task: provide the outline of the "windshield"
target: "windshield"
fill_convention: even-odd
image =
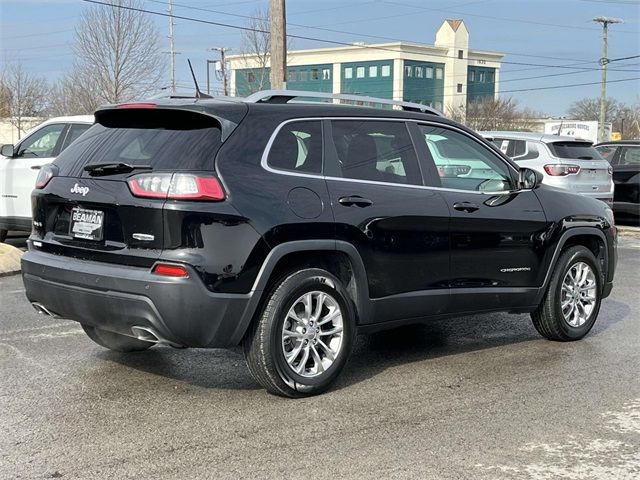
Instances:
[[[590,142],[556,142],[548,144],[554,156],[559,158],[579,160],[603,160],[602,156],[597,151]]]

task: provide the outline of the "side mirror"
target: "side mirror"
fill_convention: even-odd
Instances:
[[[0,154],[3,156],[10,158],[14,157],[15,151],[14,149],[14,145],[10,144],[5,144],[1,146]]]
[[[527,168],[522,168],[519,170],[518,187],[520,189],[533,189],[540,184],[543,180],[543,175],[539,172],[535,170]]]

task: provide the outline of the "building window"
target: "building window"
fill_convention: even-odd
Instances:
[[[247,75],[247,79],[248,83],[254,83],[256,82],[256,78],[255,73],[251,72],[250,71]]]
[[[415,69],[415,76],[418,78],[423,78],[424,74],[423,73],[423,67],[419,66],[416,66]]]
[[[426,67],[425,70],[425,74],[426,78],[431,79],[433,78],[433,68],[431,67]]]
[[[322,79],[325,80],[330,80],[331,77],[329,68],[325,68],[323,69],[322,70]]]
[[[297,72],[295,71],[289,71],[287,75],[287,81],[289,82],[293,82],[297,80]]]
[[[463,89],[463,84],[459,83],[457,85],[457,93],[462,93]]]
[[[369,77],[377,77],[378,73],[378,67],[376,66],[370,66],[369,69]]]
[[[479,82],[484,83],[485,81],[485,72],[479,72]]]
[[[458,59],[462,59],[464,58],[464,54],[463,50],[458,50]]]
[[[436,79],[440,80],[443,79],[443,69],[441,68],[436,68]]]
[[[386,77],[390,76],[390,65],[383,65],[381,68],[381,76]]]
[[[356,68],[356,77],[359,78],[364,78],[365,76],[365,67],[363,66],[361,66]]]
[[[470,70],[468,78],[469,82],[474,82],[475,80],[475,72]]]
[[[317,69],[311,69],[311,80],[318,80],[319,78],[319,70]]]
[[[405,68],[405,76],[410,77],[414,76],[413,75],[413,66],[409,65],[406,65]]]
[[[308,71],[304,70],[299,72],[300,77],[299,80],[302,81],[307,81],[308,77]]]
[[[349,79],[353,78],[353,70],[350,66],[349,68],[345,68],[344,75],[345,79]]]
[[[491,82],[490,83],[494,82],[494,73],[492,72],[487,72],[487,82]]]

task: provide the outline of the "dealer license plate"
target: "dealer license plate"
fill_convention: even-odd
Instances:
[[[70,233],[74,238],[79,238],[88,240],[99,241],[103,239],[103,234],[104,212],[96,210],[91,210],[80,208],[73,208],[71,212]]]

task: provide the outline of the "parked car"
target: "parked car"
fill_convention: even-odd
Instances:
[[[481,132],[483,136],[489,139],[504,153],[511,158],[521,167],[530,168],[543,174],[543,183],[606,202],[610,205],[613,203],[614,188],[611,166],[598,153],[593,147],[591,141],[568,136],[521,132]]]
[[[230,347],[241,345],[250,370],[256,381],[274,394],[295,397],[316,394],[328,389],[346,363],[357,331],[366,332],[432,319],[495,311],[530,312],[536,329],[548,339],[564,341],[581,339],[595,323],[602,300],[611,292],[616,260],[616,234],[612,212],[604,203],[540,184],[541,174],[519,167],[476,133],[422,105],[376,99],[377,104],[391,103],[404,110],[287,101],[302,97],[361,98],[312,92],[266,91],[241,99],[172,99],[102,107],[96,113],[96,124],[52,163],[41,170],[33,196],[34,229],[21,263],[26,294],[38,312],[78,321],[93,342],[119,352],[142,351],[158,343],[181,347]],[[465,150],[474,160],[456,157],[454,161],[467,167],[460,175],[439,176],[433,143],[452,143],[436,153]]]
[[[615,184],[615,188],[613,208],[614,212],[622,218],[629,218],[638,221],[640,217],[640,140],[626,140],[624,141],[606,142],[596,145],[595,148],[612,166],[613,170],[613,180]]]
[[[53,118],[42,123],[30,131],[15,145],[2,145],[0,155],[0,242],[4,241],[9,230],[24,231],[30,232],[32,228],[31,219],[31,192],[34,188],[39,169],[43,166],[53,161],[57,155],[65,149],[76,139],[89,128],[94,121],[94,116],[70,116]]]

